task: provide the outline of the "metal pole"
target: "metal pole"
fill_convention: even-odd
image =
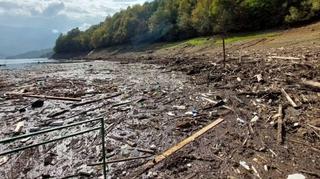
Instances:
[[[2,143],[6,143],[14,141],[20,139],[29,137],[41,134],[50,132],[63,129],[79,125],[95,121],[100,120],[101,120],[101,118],[97,118],[99,119],[96,119],[85,121],[74,123],[67,125],[59,127],[49,129],[36,132],[28,134],[17,136],[12,138],[8,138],[6,139],[0,140],[0,144]]]
[[[225,44],[225,38],[223,34],[222,38],[223,42],[223,58],[224,68],[226,64],[226,57]]]
[[[65,136],[55,139],[54,139],[40,143],[27,146],[18,148],[8,151],[7,151],[0,153],[0,156],[6,155],[18,152],[24,150],[35,147],[46,144],[61,140],[72,137],[83,134],[93,131],[98,130],[102,127],[97,127],[92,129],[91,129],[84,131],[83,131],[69,135]]]
[[[102,149],[103,165],[103,171],[104,179],[107,179],[106,164],[106,160],[105,145],[105,131],[104,120],[102,117],[101,122],[101,133],[102,145]]]

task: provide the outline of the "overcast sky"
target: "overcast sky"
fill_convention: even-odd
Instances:
[[[120,10],[135,4],[141,4],[149,0],[0,0],[0,27],[5,30],[0,29],[0,53],[11,54],[14,52],[4,52],[1,49],[12,49],[12,45],[14,46],[13,42],[7,42],[14,37],[21,39],[21,32],[25,31],[24,35],[26,39],[34,39],[35,34],[48,36],[40,39],[43,39],[37,42],[40,44],[45,43],[45,45],[40,45],[47,48],[56,36],[61,32],[65,32],[74,27],[80,27],[80,29],[85,29],[89,26],[103,21],[107,15],[111,15]],[[14,50],[17,51],[26,51],[38,48],[37,46],[27,49]],[[54,36],[54,37],[49,36],[48,32]],[[48,43],[44,42],[47,37]],[[8,34],[3,34],[3,32]]]

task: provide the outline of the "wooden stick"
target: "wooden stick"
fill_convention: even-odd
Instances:
[[[70,107],[74,108],[80,106],[94,103],[104,100],[119,96],[121,95],[121,93],[118,93],[108,96],[98,99],[95,99],[90,101],[86,101],[79,103],[74,104]]]
[[[308,126],[316,130],[319,130],[320,132],[320,128],[312,125],[311,124],[307,124]]]
[[[69,109],[64,109],[59,111],[48,115],[47,117],[52,118],[56,117],[70,111]]]
[[[310,171],[304,170],[300,170],[300,172],[305,173],[310,175],[315,176],[319,178],[320,178],[320,173],[318,173]]]
[[[210,103],[217,104],[218,102],[219,101],[215,101],[211,99],[205,97],[201,97],[202,99],[209,102]]]
[[[282,87],[281,91],[282,93],[286,98],[291,105],[295,108],[299,107],[298,106],[293,100]]]
[[[77,98],[61,97],[50,96],[40,95],[36,95],[24,93],[6,93],[6,95],[17,96],[27,97],[38,98],[50,99],[54,100],[58,100],[73,101],[82,101],[82,99],[81,98]]]
[[[149,153],[149,154],[153,154],[156,152],[154,151],[149,149],[139,148],[134,148],[140,152]]]
[[[283,131],[283,108],[281,104],[279,105],[278,118],[278,125],[277,138],[277,142],[280,144],[284,143],[283,142],[283,135],[282,137]]]
[[[294,57],[290,57],[276,56],[270,56],[270,58],[275,59],[289,60],[300,60],[300,58]]]
[[[288,139],[289,141],[303,145],[308,147],[312,150],[316,152],[320,153],[320,149],[317,148],[307,144],[303,142],[291,139]]]
[[[148,158],[152,156],[153,155],[143,155],[145,156],[138,157],[134,157],[122,159],[119,159],[106,161],[106,164],[109,164],[122,162],[134,160]],[[103,163],[102,162],[98,163],[89,164],[86,166],[93,166],[102,165]]]
[[[320,82],[313,81],[307,80],[303,80],[302,83],[303,84],[307,86],[308,86],[320,89]]]
[[[131,101],[124,101],[126,102],[122,102],[112,105],[111,108],[112,108],[124,105],[131,103]]]
[[[170,148],[161,154],[155,157],[156,158],[152,161],[150,161],[144,165],[143,165],[141,169],[138,169],[138,171],[136,171],[135,176],[128,176],[131,178],[135,178],[139,176],[143,173],[150,169],[162,161],[178,151],[188,144],[192,142],[196,139],[204,134],[211,129],[219,124],[225,120],[221,118],[219,118],[211,123],[185,139],[174,146]]]

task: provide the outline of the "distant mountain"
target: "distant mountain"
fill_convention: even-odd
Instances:
[[[39,50],[26,52],[21,54],[16,55],[7,57],[7,59],[15,59],[32,58],[47,58],[52,56],[54,52],[53,51],[52,49],[42,49],[44,50]]]
[[[2,59],[6,57],[6,55],[2,54],[0,54],[0,59]]]
[[[41,49],[45,49],[52,48],[54,45],[57,38],[59,34],[52,33],[51,29],[42,28],[24,27],[15,27],[2,25],[2,21],[0,20],[1,21],[0,28],[0,54],[4,54],[6,57],[11,56],[13,56],[17,54],[21,54],[25,52]]]

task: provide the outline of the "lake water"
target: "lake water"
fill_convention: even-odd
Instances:
[[[31,59],[0,59],[0,69],[13,68],[22,68],[28,66],[37,64],[42,63],[51,63],[56,62],[56,60],[45,58],[35,58]]]

